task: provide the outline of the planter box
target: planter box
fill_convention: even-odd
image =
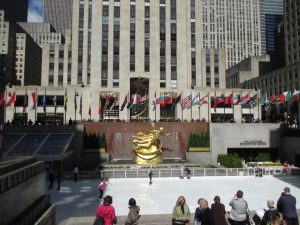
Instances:
[[[210,151],[209,147],[189,147],[188,151],[191,152],[209,152]]]

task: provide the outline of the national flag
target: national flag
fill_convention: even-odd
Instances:
[[[88,115],[91,116],[91,94],[90,92],[89,102]]]
[[[110,106],[110,95],[109,97],[107,94],[106,99],[104,107],[104,110],[109,110]]]
[[[232,101],[234,105],[238,104],[239,100],[240,101],[241,96],[242,95],[238,94],[234,96],[232,100]]]
[[[249,106],[253,106],[253,105],[257,100],[258,97],[256,93],[254,96],[250,97],[246,104],[245,105]]]
[[[100,94],[99,98],[98,109],[98,113],[99,115],[103,115],[104,109],[102,105],[102,99]]]
[[[127,97],[128,99],[127,93],[126,95],[121,106],[120,112],[121,110],[122,112],[125,107],[127,103]]]
[[[183,93],[178,94],[180,95],[177,95],[173,101],[172,105],[172,109],[174,109],[178,103],[179,103],[181,99],[181,95]]]
[[[192,96],[190,93],[190,95],[182,99],[181,104],[181,108],[182,110],[191,106],[192,104]]]
[[[143,95],[145,96],[141,96],[138,100],[139,103],[145,102],[147,99],[147,95]]]
[[[202,97],[199,102],[199,107],[200,107],[205,104],[209,104],[208,103],[209,96],[207,95],[203,97]]]
[[[77,93],[75,90],[74,99],[74,107],[76,113],[77,110]]]
[[[199,94],[198,94],[193,98],[192,102],[192,106],[197,105],[199,105]]]
[[[277,95],[273,94],[269,97],[270,102],[273,103],[276,101],[276,96]]]
[[[281,103],[288,102],[291,100],[291,91],[287,91],[282,93],[279,95],[279,98]]]
[[[154,100],[152,100],[153,110],[154,112],[156,109],[156,92],[155,90],[154,96]]]
[[[8,102],[6,102],[5,106],[8,107],[12,106],[12,103],[13,105],[16,100],[16,92],[14,91],[11,97]]]
[[[260,97],[259,101],[260,105],[262,105],[266,104],[267,97],[268,96],[264,95]]]
[[[226,105],[230,104],[233,104],[233,93],[231,93],[226,99],[224,104]]]
[[[68,101],[67,90],[65,90],[64,99],[64,107],[65,113],[67,110],[67,103]]]
[[[35,110],[36,108],[37,97],[37,93],[36,92],[32,92],[31,94],[32,98],[32,101],[31,110]]]
[[[23,113],[26,113],[26,108],[28,105],[28,100],[27,89],[26,89],[24,97],[23,106]]]
[[[46,92],[45,90],[42,101],[43,110],[46,114],[47,101],[46,103]]]
[[[118,96],[117,96],[114,101],[110,108],[110,111],[114,109],[113,108],[119,105],[118,100]]]
[[[134,108],[138,101],[137,98],[138,98],[137,93],[135,94],[134,95],[131,105],[130,104],[130,109]]]
[[[300,93],[300,89],[298,90],[295,89],[292,95],[292,101],[298,101],[299,99]]]
[[[173,100],[171,94],[169,93],[165,94],[164,92],[164,95],[159,97],[159,98],[156,99],[156,104],[164,105],[167,104],[172,104]]]
[[[131,106],[133,102],[133,98],[130,97],[130,95],[128,95],[128,98],[127,103],[128,101],[127,105],[127,109],[131,109]],[[129,100],[129,98],[130,98],[130,99]]]
[[[79,110],[79,114],[82,115],[82,94],[81,92],[80,101]]]
[[[53,104],[55,108],[56,111],[57,108],[57,99],[56,95],[54,95],[53,100]]]
[[[239,105],[243,105],[247,104],[247,103],[250,99],[249,93],[247,94],[240,98],[240,99],[238,103]]]
[[[4,102],[5,104],[5,91],[4,91],[0,98],[0,107]]]
[[[215,95],[214,100],[214,110],[216,113],[216,109],[217,105],[218,105],[225,102],[224,95],[224,93],[222,93],[221,96],[217,97]]]

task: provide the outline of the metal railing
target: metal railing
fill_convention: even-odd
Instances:
[[[190,175],[193,177],[214,176],[253,176],[276,175],[300,175],[300,168],[290,168],[286,169],[281,167],[266,167],[264,168],[189,168],[191,171]],[[149,170],[147,169],[127,169],[107,169],[100,171],[80,171],[78,176],[82,179],[94,179],[105,178],[109,179],[136,178],[147,178]],[[161,169],[152,169],[153,177],[179,177],[181,172],[180,173],[180,168],[163,168]],[[70,171],[64,171],[64,178],[72,178],[74,174]]]

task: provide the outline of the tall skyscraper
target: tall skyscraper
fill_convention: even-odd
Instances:
[[[260,9],[261,31],[262,53],[263,54],[278,55],[278,27],[279,23],[283,20],[283,1],[281,0],[261,0],[260,5]]]
[[[28,0],[1,0],[0,3],[0,9],[2,9],[5,11],[5,15],[10,21],[21,22],[27,22],[28,8]]]
[[[289,65],[300,61],[300,2],[295,0],[287,0],[283,2],[285,3],[284,8],[285,10],[284,15],[284,26],[285,44],[286,60],[286,64]]]
[[[54,28],[57,32],[65,34],[65,30],[67,29],[71,29],[72,23],[72,0],[44,0],[44,22],[46,23],[50,23]]]

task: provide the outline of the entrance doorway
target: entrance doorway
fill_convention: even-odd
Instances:
[[[233,154],[235,153],[239,155],[239,157],[244,159],[246,163],[247,162],[256,162],[257,160],[257,156],[261,153],[265,153],[269,154],[270,158],[270,161],[275,161],[279,159],[279,152],[278,148],[228,148],[227,150],[228,154]]]
[[[130,121],[148,121],[149,119],[149,95],[148,97],[149,89],[149,78],[139,77],[137,78],[131,78],[130,81],[130,102],[127,106],[130,110]]]

